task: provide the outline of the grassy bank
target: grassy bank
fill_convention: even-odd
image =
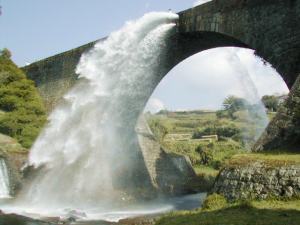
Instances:
[[[300,217],[300,200],[293,201],[285,202],[281,201],[271,202],[266,201],[260,202],[254,202],[243,204],[230,205],[226,207],[220,209],[214,210],[205,210],[187,211],[171,213],[165,216],[158,220],[155,224],[158,225],[299,225]]]
[[[300,224],[300,199],[283,199],[275,198],[264,200],[257,200],[228,203],[225,198],[217,194],[213,194],[208,197],[203,204],[203,208],[192,211],[187,211],[173,212],[166,215],[157,220],[155,224],[158,225],[296,225]],[[237,154],[228,159],[223,166],[232,167],[252,165],[257,162],[264,164],[273,168],[280,166],[300,165],[300,154],[299,154],[278,151],[273,153],[251,153]],[[198,173],[210,174],[214,175],[217,171],[204,167],[196,168]]]
[[[291,152],[287,152],[275,151],[276,152],[271,152],[251,153],[237,154],[233,156],[228,160],[226,161],[225,165],[230,167],[237,166],[241,166],[250,165],[256,162],[259,162],[267,166],[274,167],[293,165],[300,165],[300,154],[295,153]]]

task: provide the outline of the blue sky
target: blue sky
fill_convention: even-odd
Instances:
[[[13,60],[19,65],[25,65],[26,62],[32,62],[81,45],[100,38],[106,36],[113,31],[119,28],[127,21],[141,17],[144,13],[152,11],[166,11],[170,8],[176,12],[189,8],[193,5],[194,0],[135,0],[117,1],[111,0],[109,1],[99,0],[5,0],[0,0],[0,4],[2,7],[2,14],[0,17],[0,48],[7,47],[13,52]]]
[[[126,21],[140,18],[145,12],[156,11],[166,11],[171,8],[176,13],[208,0],[135,0],[119,1],[87,0],[1,0],[2,12],[0,19],[0,49],[5,47],[10,49],[13,55],[13,60],[20,66],[30,63],[79,46],[105,36],[121,27]],[[198,54],[186,60],[173,69],[160,84],[153,94],[147,107],[152,111],[156,111],[162,108],[166,108],[175,110],[182,109],[195,109],[199,108],[214,109],[219,108],[223,99],[229,94],[233,94],[248,97],[244,92],[245,88],[239,78],[240,72],[233,68],[238,67],[246,69],[254,83],[259,96],[276,93],[284,93],[288,91],[280,76],[269,66],[265,66],[260,60],[256,58],[250,50],[233,50],[223,49],[212,50]],[[234,63],[229,59],[232,54],[237,55],[240,59]],[[219,63],[221,69],[216,70],[215,63]]]

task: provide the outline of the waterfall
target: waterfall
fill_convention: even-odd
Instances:
[[[265,107],[261,100],[256,87],[247,69],[243,64],[238,56],[237,51],[233,49],[228,49],[228,61],[230,61],[232,68],[236,71],[238,83],[243,87],[243,92],[244,96],[249,102],[253,106],[248,107],[248,113],[247,117],[248,127],[243,129],[242,128],[242,133],[244,141],[245,146],[247,150],[250,150],[255,142],[256,142],[263,132],[267,126],[269,122]],[[252,140],[248,140],[250,136]]]
[[[32,147],[29,158],[30,164],[39,170],[28,186],[23,189],[17,200],[18,204],[30,208],[48,211],[69,208],[79,208],[84,209],[95,206],[107,209],[122,204],[128,200],[136,198],[136,194],[148,191],[151,193],[150,179],[141,153],[138,148],[138,143],[134,131],[137,118],[153,89],[152,84],[161,61],[166,37],[175,25],[174,22],[178,17],[175,13],[150,13],[135,21],[127,22],[123,28],[113,33],[104,41],[96,43],[93,49],[82,55],[76,71],[80,78],[76,86],[64,96],[64,103],[55,109],[49,118],[49,124]]]
[[[0,198],[9,198],[10,196],[10,191],[9,178],[6,163],[4,159],[2,158],[0,158]]]

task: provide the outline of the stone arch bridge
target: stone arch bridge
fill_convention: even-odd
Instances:
[[[132,117],[135,122],[137,118],[151,94],[160,81],[172,68],[185,59],[196,53],[213,48],[230,46],[254,49],[256,54],[269,63],[277,70],[291,90],[289,97],[274,120],[270,124],[256,145],[255,150],[288,147],[296,147],[300,142],[300,79],[296,80],[300,73],[300,0],[215,0],[210,2],[178,13],[179,19],[176,30],[168,39],[164,58],[160,63],[160,68],[154,82],[144,94],[128,100],[127,105],[139,103],[138,109],[130,112],[126,115]],[[46,104],[48,112],[54,107],[68,89],[76,83],[77,77],[74,70],[82,53],[93,47],[94,41],[85,45],[31,64],[23,68],[30,79],[34,80]]]

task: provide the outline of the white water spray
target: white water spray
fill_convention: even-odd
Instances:
[[[137,116],[152,90],[151,86],[160,62],[166,36],[175,25],[173,21],[179,17],[172,13],[149,13],[136,21],[127,23],[121,30],[113,33],[104,42],[98,42],[92,50],[82,56],[76,71],[79,75],[79,82],[64,98],[65,102],[50,115],[50,121],[49,125],[34,144],[30,154],[30,164],[40,170],[29,186],[25,188],[18,199],[18,204],[46,211],[68,208],[77,208],[84,209],[95,206],[106,209],[122,203],[122,199],[127,197],[131,189],[139,188],[141,189],[150,188],[149,176],[145,167],[141,153],[137,149],[138,144],[133,134]],[[133,114],[124,113],[129,107]]]
[[[6,163],[4,159],[2,158],[0,158],[0,198],[9,198],[10,196],[10,189],[9,178]]]
[[[250,149],[253,145],[258,139],[267,126],[269,122],[265,107],[261,100],[256,87],[247,69],[240,59],[235,49],[229,49],[228,51],[230,52],[228,61],[230,62],[232,67],[236,72],[239,83],[243,89],[243,93],[248,102],[253,105],[248,109],[248,127],[243,130],[242,133],[244,137],[244,141],[246,149]],[[249,137],[251,137],[252,140],[249,140]]]

